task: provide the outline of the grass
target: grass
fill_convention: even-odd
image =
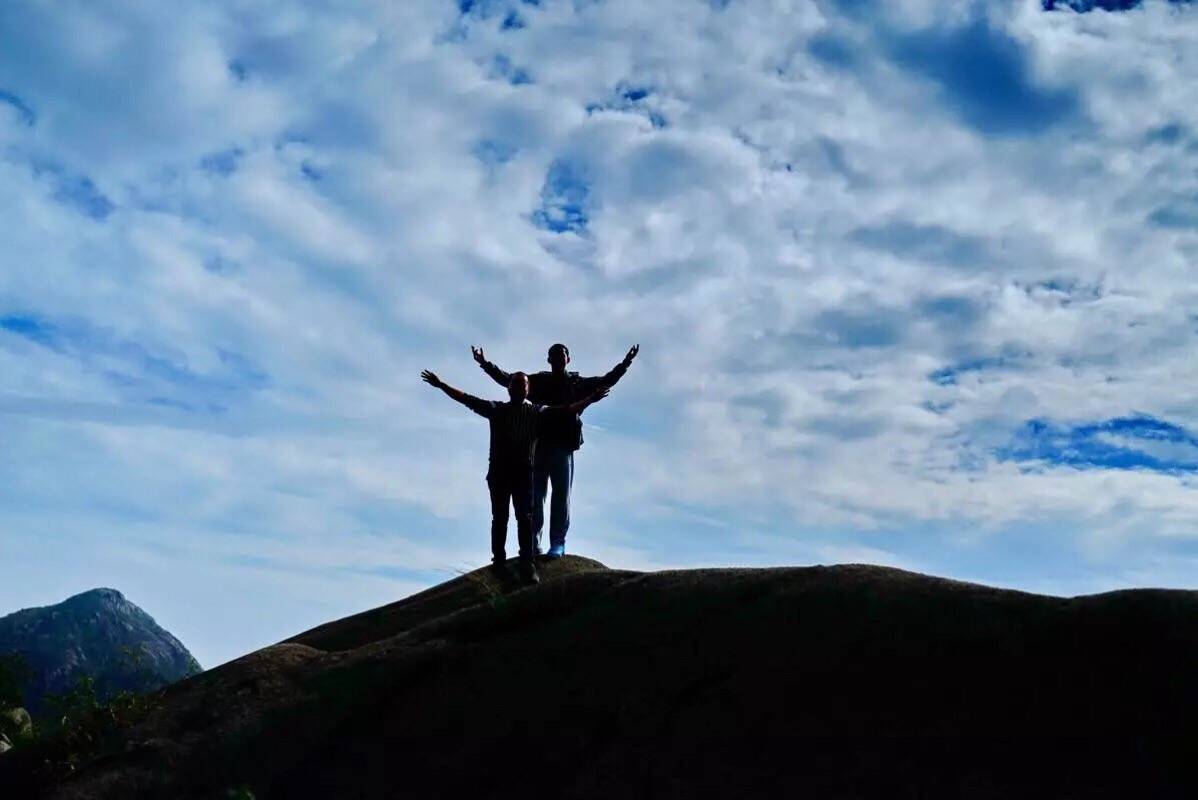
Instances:
[[[502,581],[489,570],[480,570],[468,571],[456,568],[452,571],[473,586],[486,600],[493,607],[497,607],[505,601],[506,595]]]

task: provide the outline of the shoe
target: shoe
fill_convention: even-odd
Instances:
[[[521,563],[521,576],[522,580],[525,585],[535,585],[540,584],[541,580],[534,564],[530,561]]]
[[[546,559],[557,559],[563,557],[565,554],[564,544],[552,545],[546,554]]]
[[[501,579],[507,579],[510,575],[506,561],[495,561],[489,566],[489,570],[494,577]]]

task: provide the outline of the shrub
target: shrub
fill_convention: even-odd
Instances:
[[[120,734],[129,727],[139,721],[160,704],[161,691],[140,692],[120,691],[103,703],[97,698],[94,679],[87,675],[79,675],[68,692],[47,696],[46,701],[52,712],[38,728],[38,737],[46,749],[47,765],[55,776],[61,776],[74,771],[83,763],[114,748],[119,742]]]
[[[0,654],[0,712],[21,706],[24,686],[31,676],[27,663],[23,655],[16,653]]]
[[[113,751],[120,745],[122,732],[159,706],[162,694],[161,681],[147,670],[140,670],[138,683],[145,691],[120,690],[103,699],[98,692],[96,678],[87,674],[77,674],[72,685],[65,692],[47,694],[44,699],[48,712],[37,719],[31,730],[8,732],[3,730],[4,717],[0,715],[0,732],[5,732],[15,751],[22,751],[25,767],[32,770],[28,780],[44,784],[68,775],[90,760]],[[0,659],[0,711],[5,711],[5,702],[15,707],[14,699],[19,702],[21,689],[29,675],[22,659],[7,657]],[[140,668],[141,654],[127,647],[122,655],[130,664]]]

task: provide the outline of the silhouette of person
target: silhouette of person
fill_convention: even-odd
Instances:
[[[609,389],[603,385],[583,399],[557,406],[529,403],[529,377],[520,371],[511,375],[507,383],[509,401],[482,400],[445,383],[426,369],[421,375],[423,380],[489,421],[490,432],[489,465],[486,477],[490,494],[492,514],[491,535],[492,569],[501,575],[505,570],[509,502],[515,508],[521,577],[525,583],[539,583],[534,561],[535,552],[532,534],[533,466],[539,434],[560,418],[577,419],[586,407],[608,396]]]
[[[574,453],[583,443],[581,420],[575,415],[561,415],[545,428],[536,453],[533,476],[532,522],[534,546],[538,555],[542,552],[541,542],[544,525],[544,504],[551,483],[552,487],[548,558],[564,556],[566,535],[570,524],[570,497],[574,472]],[[536,404],[564,406],[586,397],[598,389],[613,387],[625,373],[639,351],[639,344],[630,348],[624,359],[605,375],[585,378],[565,369],[570,362],[569,348],[557,342],[549,348],[547,356],[551,369],[529,375],[529,400]],[[498,383],[506,386],[511,375],[486,359],[482,347],[471,347],[472,355],[481,368]]]

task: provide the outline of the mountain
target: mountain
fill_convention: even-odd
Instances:
[[[1198,797],[1195,737],[1198,714],[1198,592],[1143,589],[1072,598],[1033,595],[866,565],[764,569],[713,569],[644,573],[609,569],[589,559],[569,557],[546,565],[539,587],[500,586],[482,569],[396,603],[318,627],[167,688],[161,706],[124,734],[121,743],[48,791],[49,798],[266,798],[523,797],[553,794],[566,798],[811,797],[815,798]],[[0,759],[0,795],[20,787],[23,764],[17,750]]]
[[[23,656],[32,676],[25,689],[24,705],[35,717],[45,708],[44,698],[47,693],[62,693],[70,688],[77,675],[89,675],[95,680],[97,695],[103,698],[122,690],[139,691],[162,685],[199,672],[199,664],[176,638],[162,628],[145,612],[114,589],[98,588],[74,596],[56,605],[22,610],[0,618],[0,653],[18,653]]]

